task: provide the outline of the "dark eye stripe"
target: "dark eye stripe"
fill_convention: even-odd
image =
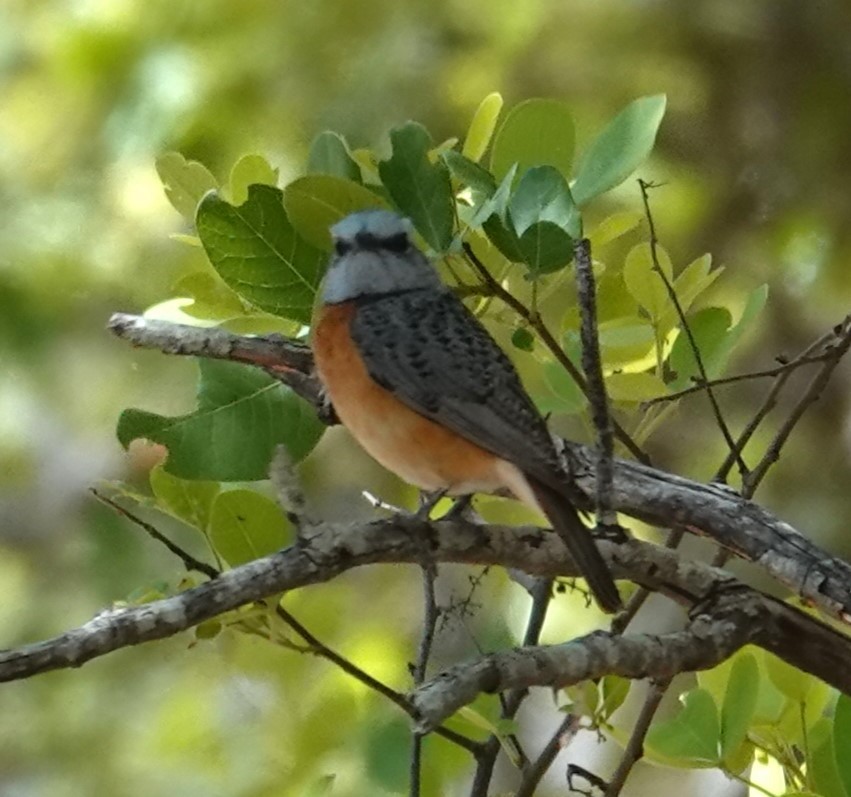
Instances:
[[[334,241],[334,248],[337,255],[342,256],[351,251],[352,247],[350,242],[342,239],[338,239]]]
[[[388,238],[382,240],[382,247],[392,252],[401,253],[406,252],[410,245],[410,242],[407,233],[403,232]]]

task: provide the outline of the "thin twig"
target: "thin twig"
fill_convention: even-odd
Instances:
[[[591,407],[591,414],[598,438],[598,452],[596,472],[596,517],[598,529],[616,526],[616,516],[612,510],[611,497],[613,478],[614,444],[612,422],[602,370],[597,319],[597,297],[592,265],[590,242],[586,237],[574,243],[575,274],[581,319],[580,332],[582,348],[582,364],[587,386],[587,394]]]
[[[700,375],[701,382],[708,398],[717,424],[730,450],[736,452],[736,444],[723,417],[722,413],[709,381],[702,357],[684,311],[671,282],[660,265],[658,258],[658,239],[650,206],[648,192],[654,185],[639,178],[639,183],[649,228],[649,240],[653,269],[661,279],[668,295],[675,308],[679,321],[687,338]],[[743,480],[748,472],[748,468],[740,454],[737,451],[736,458]]]
[[[113,500],[101,493],[95,488],[90,488],[90,492],[100,501],[111,508],[146,532],[149,536],[164,546],[181,560],[187,571],[196,571],[213,579],[219,576],[220,572],[215,567],[199,560],[166,537],[151,524],[145,521]]]
[[[539,755],[529,766],[526,770],[514,797],[532,797],[541,780],[549,769],[557,756],[567,745],[581,727],[581,715],[567,714],[564,718]]]
[[[522,645],[526,647],[537,645],[539,641],[552,595],[553,578],[539,578],[532,590],[532,604]],[[469,797],[487,797],[495,764],[501,748],[500,739],[493,734],[484,744],[479,758]],[[502,719],[513,719],[528,694],[528,690],[514,690],[502,698]],[[516,739],[511,737],[519,752],[521,749]]]
[[[736,442],[736,451],[743,451],[745,447],[761,423],[776,405],[777,397],[793,373],[793,370],[784,371],[778,374],[773,385],[765,397],[762,404],[740,434]],[[834,329],[822,335],[815,341],[805,348],[789,365],[811,361],[822,361],[831,354],[830,350],[824,352],[816,358],[809,357],[815,352],[827,346],[836,339],[836,330]],[[716,481],[726,481],[729,472],[735,463],[734,451],[730,451],[714,477]]]
[[[793,430],[809,406],[819,399],[838,364],[851,347],[851,315],[835,328],[838,341],[833,351],[833,358],[823,364],[808,386],[804,394],[792,409],[788,417],[777,432],[760,461],[743,481],[743,488],[750,496],[762,480],[771,466],[779,457],[781,451]]]
[[[630,737],[617,768],[609,781],[605,797],[618,797],[626,781],[634,766],[643,756],[644,741],[653,719],[665,694],[673,679],[667,678],[660,681],[651,683],[650,690],[644,702]]]
[[[358,681],[368,688],[382,695],[411,717],[415,719],[415,712],[406,697],[372,676],[352,662],[323,643],[287,610],[280,603],[276,605],[276,614],[301,637],[310,647],[310,651],[336,665],[344,672]],[[479,743],[461,734],[440,726],[433,732],[467,750],[476,757],[481,747]]]
[[[424,608],[423,627],[416,661],[411,670],[415,687],[421,685],[425,678],[440,613],[435,597],[435,582],[437,571],[434,562],[427,562],[422,565]],[[410,767],[410,778],[409,791],[410,797],[420,797],[421,789],[422,748],[423,735],[416,731],[412,731],[412,747]]]
[[[587,386],[583,375],[554,337],[540,316],[534,313],[500,284],[491,274],[475,253],[469,243],[464,242],[462,246],[469,260],[485,284],[493,294],[511,308],[533,328],[553,356],[571,377],[587,397]],[[644,464],[650,464],[650,458],[635,442],[617,421],[613,420],[614,435],[636,459]]]
[[[644,406],[650,406],[661,403],[674,401],[695,393],[702,392],[708,387],[718,387],[757,379],[778,377],[784,374],[793,372],[800,367],[807,365],[821,363],[830,357],[829,352],[815,356],[802,356],[773,368],[709,380],[705,382],[695,377],[693,385],[673,393],[658,396],[642,402]]]

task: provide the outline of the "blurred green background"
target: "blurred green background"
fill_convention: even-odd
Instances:
[[[327,127],[345,133],[353,146],[377,146],[390,127],[412,117],[428,126],[437,140],[462,135],[477,104],[489,91],[500,90],[509,104],[534,96],[554,96],[573,105],[580,144],[634,96],[667,92],[668,110],[652,162],[642,173],[667,184],[652,197],[660,236],[679,266],[710,250],[735,288],[770,284],[769,307],[733,370],[770,366],[776,354],[792,355],[848,312],[851,299],[851,6],[844,2],[774,1],[430,0],[347,2],[128,0],[4,0],[0,10],[0,646],[9,647],[79,625],[111,602],[164,581],[174,586],[182,576],[177,563],[91,498],[86,489],[104,478],[143,484],[151,463],[145,448],[123,453],[112,433],[119,412],[128,405],[176,415],[192,406],[193,364],[131,349],[103,331],[111,311],[137,312],[169,295],[170,285],[198,266],[202,254],[169,239],[186,228],[163,194],[153,161],[172,148],[203,162],[222,180],[242,154],[260,151],[289,180],[300,172],[312,136]],[[27,797],[174,794],[267,796],[318,793],[325,775],[336,774],[335,794],[393,793],[404,788],[406,733],[400,715],[319,660],[227,632],[209,642],[180,638],[118,653],[71,671],[0,686],[0,794]],[[290,606],[315,632],[397,688],[406,688],[418,628],[419,590],[415,570],[383,568],[358,573],[290,598]],[[850,554],[849,370],[846,366],[795,434],[758,499],[838,553]],[[368,513],[360,488],[402,501],[397,483],[379,471],[335,428],[304,466],[306,487],[328,518]],[[502,608],[447,631],[437,664],[514,641],[526,607],[522,589],[494,573],[476,599]],[[702,399],[694,399],[652,441],[661,466],[701,478],[710,476],[723,451]],[[444,742],[429,740],[426,754],[439,757],[445,781],[427,783],[431,794],[461,794],[467,761]],[[590,629],[596,618],[564,597],[547,631],[553,638]],[[766,385],[751,383],[724,391],[722,400],[735,426],[746,420]],[[605,211],[639,207],[638,190],[629,185],[607,198]],[[442,589],[461,595],[469,588],[464,572],[451,571]],[[198,541],[166,524],[190,548]]]

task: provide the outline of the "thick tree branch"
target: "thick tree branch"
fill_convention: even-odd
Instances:
[[[420,716],[419,730],[429,730],[482,693],[539,686],[561,688],[586,680],[613,674],[632,679],[666,679],[678,673],[712,668],[746,644],[753,643],[779,655],[794,666],[817,675],[846,691],[851,685],[851,676],[841,676],[845,686],[840,686],[833,672],[843,668],[842,655],[831,649],[831,638],[843,640],[843,648],[851,641],[821,624],[817,637],[806,641],[819,647],[816,657],[803,651],[795,636],[807,625],[807,616],[778,601],[746,588],[734,587],[720,590],[694,611],[690,623],[684,630],[660,635],[645,634],[621,635],[599,631],[561,645],[529,647],[500,652],[450,668],[412,692],[409,698]],[[812,673],[817,658],[819,673]]]
[[[171,636],[242,605],[295,589],[329,580],[355,567],[382,562],[420,564],[425,543],[429,546],[435,562],[499,565],[520,568],[541,576],[573,576],[579,573],[557,537],[548,531],[527,527],[480,526],[461,520],[426,523],[415,518],[399,517],[370,523],[328,524],[305,530],[300,544],[221,574],[218,578],[169,598],[142,605],[106,611],[88,623],[49,640],[0,653],[0,681],[16,680],[54,669],[74,667],[120,648]],[[851,656],[851,639],[792,607],[748,590],[745,599],[732,606],[748,637],[797,667],[820,677],[841,690],[851,693],[851,671],[844,665]],[[709,601],[714,607],[715,595],[729,593],[738,582],[724,572],[702,564],[681,560],[674,551],[633,540],[620,544],[601,540],[600,548],[612,564],[615,576],[628,576],[646,587],[665,593],[687,607]],[[514,677],[512,669],[504,682],[491,678],[487,684],[489,691],[525,688],[538,682]],[[651,657],[642,676],[663,677],[675,671],[670,665]],[[611,665],[618,674],[627,674],[619,658],[595,658],[598,669]],[[477,676],[455,672],[464,695]],[[681,666],[709,666],[709,658],[697,660],[677,658]],[[690,635],[709,627],[709,619],[691,627]],[[422,688],[428,692],[433,683],[447,680],[440,676]],[[739,630],[729,644],[739,644]],[[726,628],[724,615],[716,619]]]
[[[718,484],[703,484],[639,463],[616,459],[612,497],[613,509],[663,528],[682,527],[709,537],[738,556],[754,562],[791,591],[836,618],[851,623],[851,565],[831,557],[790,526],[777,519],[756,504],[741,497],[734,490]],[[243,337],[216,329],[191,327],[116,313],[110,320],[109,329],[132,344],[180,354],[214,357],[261,365],[321,410],[324,406],[317,381],[313,378],[311,354],[302,344],[273,336]],[[594,451],[585,446],[564,440],[565,452],[577,489],[571,496],[579,501],[581,508],[593,512],[596,487]]]

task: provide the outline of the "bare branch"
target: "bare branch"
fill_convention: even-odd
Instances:
[[[196,571],[210,578],[217,578],[221,572],[213,566],[199,560],[170,540],[151,524],[145,521],[110,498],[91,487],[90,491],[94,497],[143,530],[152,538],[161,544],[181,560],[187,571]]]
[[[595,504],[597,526],[602,530],[617,525],[616,516],[611,507],[611,493],[613,477],[614,440],[612,423],[605,383],[603,376],[598,333],[595,280],[593,274],[590,241],[584,238],[574,243],[575,275],[581,318],[582,365],[585,375],[591,412],[598,439],[597,478]]]
[[[728,550],[759,565],[791,591],[843,622],[851,622],[851,566],[831,557],[790,526],[728,488],[717,484],[702,484],[639,463],[616,459],[612,497],[614,510],[664,528],[683,528],[712,538]],[[179,348],[181,353],[202,355],[211,329],[202,330],[127,316],[114,316],[110,328],[138,345],[170,350]],[[593,510],[596,486],[594,453],[585,446],[564,440],[565,455],[570,465],[580,509]],[[248,362],[256,359],[253,348],[257,338],[239,338],[240,351]],[[319,409],[323,405],[317,383],[305,372],[313,385],[314,405]],[[261,340],[258,344],[260,356],[270,357],[268,342]],[[169,330],[183,342],[179,346],[170,340]],[[304,356],[299,362],[300,367],[311,361]],[[516,565],[528,571],[528,562]],[[289,351],[287,343],[281,351]]]
[[[644,741],[652,721],[667,690],[673,679],[669,677],[651,683],[649,691],[636,721],[620,762],[608,784],[605,797],[616,797],[620,794],[633,767],[643,757],[644,749]]]
[[[523,648],[495,653],[475,661],[457,665],[441,673],[411,693],[410,699],[420,716],[418,729],[429,730],[483,693],[537,686],[561,688],[583,681],[613,674],[632,679],[666,679],[678,673],[712,668],[746,644],[753,643],[779,655],[794,666],[821,677],[846,692],[851,688],[851,677],[843,663],[843,654],[831,648],[840,640],[845,648],[850,640],[827,626],[820,625],[817,639],[810,637],[805,645],[814,644],[818,651],[808,650],[795,637],[808,623],[807,615],[773,599],[746,588],[735,587],[715,592],[694,614],[686,630],[660,635],[643,634],[625,635],[597,632],[561,645]]]
[[[748,469],[738,450],[726,423],[706,372],[701,353],[676,292],[671,282],[660,265],[657,252],[658,239],[649,201],[649,190],[657,186],[640,179],[638,179],[650,233],[650,247],[653,269],[661,279],[668,295],[676,311],[680,323],[689,343],[690,349],[698,369],[702,385],[709,401],[717,424],[731,452],[735,452],[735,458],[743,478],[747,475]]]
[[[0,653],[0,681],[16,680],[54,669],[77,666],[117,649],[171,636],[235,608],[286,591],[329,580],[354,567],[382,562],[420,564],[425,534],[435,561],[520,567],[543,576],[574,576],[579,573],[555,534],[530,527],[479,526],[460,520],[426,523],[417,519],[399,517],[377,522],[340,525],[328,524],[305,531],[300,544],[221,574],[218,578],[176,595],[144,605],[109,609],[88,623],[52,639]],[[746,624],[750,638],[801,669],[814,674],[842,690],[851,692],[851,671],[844,664],[851,656],[851,639],[815,619],[777,601],[756,594],[743,604],[752,613]],[[728,590],[738,582],[723,571],[680,559],[676,553],[650,544],[632,540],[618,544],[601,540],[600,547],[617,576],[627,576],[690,607]],[[488,681],[489,691],[526,688],[538,682],[509,679]],[[676,669],[660,662],[661,670],[648,664],[646,676],[665,677]],[[611,672],[628,674],[619,666]]]
[[[275,334],[256,336],[237,335],[220,328],[191,326],[115,312],[109,320],[107,328],[118,337],[140,347],[157,349],[167,354],[221,359],[258,366],[290,387],[299,395],[317,408],[321,415],[323,408],[322,392],[318,382],[312,377],[313,363],[312,352],[305,343]]]

